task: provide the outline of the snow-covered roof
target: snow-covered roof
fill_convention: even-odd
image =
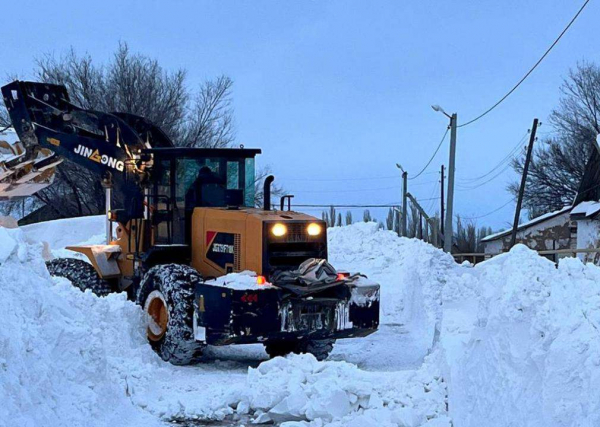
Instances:
[[[547,213],[537,217],[527,222],[518,225],[517,231],[519,231],[529,227],[540,223],[553,218],[562,214],[569,212],[572,208],[572,206],[566,206],[562,208],[562,209]],[[504,237],[508,235],[512,232],[512,228],[506,230],[495,233],[487,236],[480,240],[483,242],[487,242],[495,240]]]
[[[571,216],[574,217],[588,218],[593,216],[600,212],[600,201],[584,201],[575,206],[571,212]]]

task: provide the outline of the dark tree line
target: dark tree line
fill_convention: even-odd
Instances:
[[[484,246],[481,239],[493,233],[491,227],[477,227],[476,223],[472,221],[463,221],[460,216],[457,216],[456,221],[456,226],[454,232],[455,249],[460,253],[484,253]]]
[[[457,215],[454,233],[455,251],[462,253],[480,253],[485,251],[481,240],[488,235],[492,234],[492,229],[489,227],[478,227],[474,221],[466,221]],[[430,242],[435,242],[434,230],[430,227],[425,227],[425,220],[421,218],[417,209],[413,204],[409,204],[408,218],[407,223],[407,238],[420,238],[422,230],[423,240]],[[328,211],[322,211],[322,218],[326,223],[328,227],[347,225],[353,224],[351,211],[347,211],[344,225],[342,222],[342,214],[336,211],[335,207],[331,206]],[[401,235],[400,215],[397,209],[391,208],[388,211],[385,222],[379,222],[380,228],[393,231],[399,235]],[[363,212],[363,216],[362,220],[365,222],[378,222],[368,209]],[[422,221],[421,231],[419,227],[419,221]],[[438,214],[433,217],[439,221]]]
[[[600,133],[600,68],[596,64],[584,62],[571,70],[561,85],[561,98],[557,107],[552,111],[549,120],[552,130],[551,135],[539,138],[531,161],[524,197],[524,206],[528,209],[531,218],[558,209],[571,203],[575,197],[588,160],[595,147],[596,136]],[[523,168],[524,155],[512,160],[512,167],[521,176]],[[509,185],[509,190],[514,196],[518,194],[519,182]]]

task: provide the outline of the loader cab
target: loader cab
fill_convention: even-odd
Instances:
[[[232,209],[243,207],[254,207],[255,193],[255,156],[262,151],[258,149],[155,148],[144,151],[153,155],[154,163],[152,175],[152,185],[150,199],[153,220],[155,245],[190,244],[192,210],[197,207],[228,207]]]

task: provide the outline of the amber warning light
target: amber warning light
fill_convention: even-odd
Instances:
[[[337,280],[339,281],[344,280],[349,277],[349,273],[347,272],[339,272],[341,273],[337,273],[336,281]]]

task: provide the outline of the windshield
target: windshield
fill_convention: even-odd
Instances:
[[[176,199],[177,205],[182,207],[187,204],[189,210],[191,202],[195,206],[224,206],[235,204],[250,207],[254,206],[255,191],[254,186],[255,175],[253,158],[230,159],[216,158],[183,158],[176,160],[175,177]],[[232,200],[240,200],[234,204]],[[203,197],[199,198],[202,193]]]

